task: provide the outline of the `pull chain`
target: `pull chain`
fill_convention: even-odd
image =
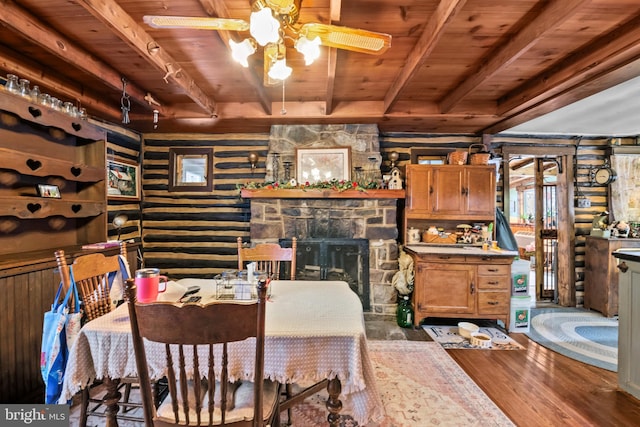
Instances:
[[[129,96],[126,92],[126,85],[127,83],[125,78],[123,76],[122,80],[123,86],[123,90],[121,100],[122,119],[122,123],[126,124],[130,123],[129,115],[130,107],[130,101]]]
[[[287,111],[285,107],[285,80],[282,80],[282,102],[281,115],[286,115],[287,113]]]

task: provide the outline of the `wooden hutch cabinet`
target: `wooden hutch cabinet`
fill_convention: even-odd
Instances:
[[[78,255],[96,251],[81,250],[84,244],[102,242],[107,239],[107,220],[105,132],[90,123],[30,102],[24,98],[0,91],[0,295],[0,322],[8,329],[0,342],[0,356],[2,371],[0,386],[0,401],[7,403],[29,402],[43,403],[43,383],[40,371],[40,354],[43,314],[50,309],[60,280],[54,253],[58,249],[64,249],[70,262]],[[60,197],[41,197],[37,190],[39,184],[56,186]],[[137,243],[128,246],[130,268],[135,269],[137,261]],[[110,255],[118,253],[118,248],[99,251]]]
[[[496,181],[494,165],[418,165],[412,164],[406,166],[406,192],[405,209],[403,215],[403,241],[406,242],[406,231],[413,227],[420,229],[425,229],[431,225],[441,226],[450,231],[455,231],[455,226],[460,223],[476,222],[489,223],[495,221]]]
[[[619,277],[619,271],[616,266],[616,260],[611,254],[616,250],[622,248],[640,248],[640,239],[614,238],[606,238],[594,236],[587,236],[585,248],[584,306],[584,308],[598,311],[608,318],[618,315],[619,297],[618,283]]]
[[[415,313],[414,322],[416,326],[426,317],[440,317],[503,320],[505,328],[509,327],[511,292],[511,264],[517,253],[506,251],[484,251],[479,247],[467,248],[452,241],[447,247],[425,243],[412,244],[404,248],[414,258],[415,282],[413,301]],[[495,165],[417,165],[413,164],[406,167],[406,201],[403,216],[403,238],[407,241],[407,229],[416,228],[422,231],[431,226],[442,227],[448,232],[455,232],[458,224],[495,223],[496,181]]]
[[[427,317],[462,318],[479,319],[498,319],[504,322],[505,328],[509,327],[511,288],[511,265],[515,253],[507,252],[483,255],[480,248],[466,255],[463,248],[457,252],[443,253],[443,249],[411,245],[407,249],[414,259],[415,277],[415,288],[413,298],[414,312],[415,310],[414,323],[417,327],[421,320]]]

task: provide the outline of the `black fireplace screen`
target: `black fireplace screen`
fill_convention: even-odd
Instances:
[[[296,266],[296,280],[339,280],[347,282],[352,290],[360,297],[364,311],[370,310],[369,273],[369,244],[368,239],[347,239],[319,238],[317,239],[301,239],[297,241]],[[291,247],[291,239],[280,239],[280,245],[284,247]],[[281,277],[289,277],[289,271],[281,272]]]

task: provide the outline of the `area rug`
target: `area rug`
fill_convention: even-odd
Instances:
[[[614,318],[606,318],[599,313],[582,309],[581,308],[554,308],[532,309],[531,331],[526,335],[531,339],[541,345],[566,356],[585,363],[617,373],[618,334],[618,320]]]
[[[422,325],[422,327],[432,339],[446,349],[479,349],[480,347],[473,346],[468,339],[459,335],[457,326],[437,325]],[[495,350],[521,350],[525,348],[503,332],[496,328],[490,327],[480,327],[479,332],[487,334],[492,338],[492,343],[490,349]]]
[[[515,426],[509,419],[487,396],[457,364],[438,343],[427,341],[392,341],[368,341],[369,354],[374,368],[376,380],[386,414],[384,418],[374,423],[369,423],[365,427],[409,427],[436,426],[445,427],[472,426],[482,427],[487,426]],[[327,425],[326,390],[312,396],[292,409],[292,427],[314,427]],[[358,423],[349,415],[351,406],[348,399],[341,395],[343,405],[340,427],[359,427]],[[71,407],[70,426],[79,426],[79,401]],[[144,423],[120,420],[119,427],[143,427]],[[104,426],[104,419],[91,418],[88,425]],[[285,410],[282,414],[282,426],[286,425],[287,415]],[[138,399],[137,390],[133,390],[132,401]],[[141,415],[139,409],[132,411],[132,415]]]
[[[509,419],[486,395],[456,363],[439,344],[429,341],[369,341],[368,345],[386,415],[384,419],[376,423],[369,423],[366,427],[469,426],[514,426]],[[327,411],[325,407],[326,391],[315,395],[293,409],[292,419],[294,427],[313,427],[326,424]],[[343,404],[341,427],[353,427],[358,425],[349,415],[349,401],[344,399]]]

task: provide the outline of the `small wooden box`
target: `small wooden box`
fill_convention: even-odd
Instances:
[[[430,243],[451,244],[455,244],[457,241],[457,236],[452,233],[445,237],[442,237],[439,235],[423,233],[423,242]]]

